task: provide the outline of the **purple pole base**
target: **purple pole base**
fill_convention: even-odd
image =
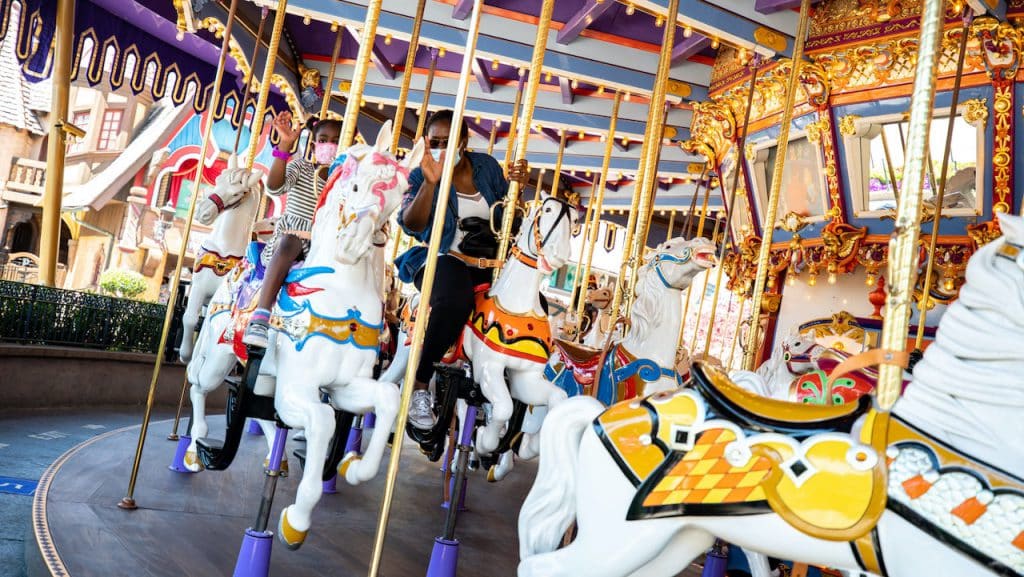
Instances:
[[[349,433],[345,449],[345,455],[354,452],[361,455],[362,437],[363,426],[353,426]]]
[[[251,435],[258,436],[264,435],[263,431],[260,425],[256,419],[249,419],[248,424],[247,433]]]
[[[184,465],[184,457],[191,442],[191,436],[184,435],[179,437],[172,463],[169,467],[170,470],[181,473],[191,474],[195,472],[190,470]]]
[[[435,539],[426,577],[455,577],[458,557],[458,541],[454,540],[450,541],[439,537]]]
[[[463,476],[461,490],[458,507],[459,512],[464,512],[469,510],[465,505],[465,501],[467,489],[467,484],[468,478]],[[454,489],[455,477],[453,476],[450,481],[449,490],[449,495],[454,494],[455,488]],[[441,508],[447,510],[451,504],[447,501],[441,504]]]
[[[371,429],[375,428],[375,413],[369,412],[364,415],[363,420],[363,429]]]
[[[267,577],[269,573],[269,566],[272,548],[273,536],[271,532],[255,532],[251,528],[246,531],[234,570],[233,577]]]
[[[323,494],[337,494],[337,475],[333,475],[330,480],[323,482],[322,486]]]
[[[703,570],[702,577],[725,577],[726,573],[728,558],[723,554],[716,550],[712,550],[707,553]]]

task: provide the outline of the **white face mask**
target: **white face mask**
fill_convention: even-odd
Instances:
[[[446,150],[443,148],[431,148],[430,152],[432,156],[436,162],[441,162],[441,154]],[[461,159],[461,152],[457,149],[455,154],[454,165],[458,165]]]

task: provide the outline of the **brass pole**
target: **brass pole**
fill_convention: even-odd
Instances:
[[[567,134],[567,130],[561,128],[560,133],[560,141],[555,164],[552,182],[551,196],[556,196],[558,192],[558,187],[560,180],[566,144]]]
[[[636,273],[641,260],[646,242],[645,226],[638,219],[647,218],[656,191],[657,163],[664,133],[665,115],[662,107],[666,100],[678,12],[679,0],[669,0],[667,22],[665,22],[658,66],[650,102],[637,184],[627,226],[627,246],[610,313],[613,327],[620,316],[620,307],[624,299],[631,304]]]
[[[674,228],[674,224],[676,216],[676,209],[672,209],[670,213],[670,217],[667,230],[666,236],[666,240],[672,239],[672,233]]]
[[[256,63],[260,50],[266,20],[269,10],[266,8],[262,8],[260,21],[255,38],[256,39],[250,61],[250,68],[244,79],[244,85],[241,106],[241,116],[238,130],[237,130],[233,147],[233,153],[237,155],[241,137],[245,123],[245,119],[246,109],[250,100],[250,96],[252,81],[255,71]],[[249,137],[252,138],[252,132]]]
[[[546,169],[542,167],[538,169],[538,173],[533,201],[535,203],[539,201],[542,191],[542,180],[546,173]]]
[[[339,142],[339,150],[344,151],[352,146],[356,134],[361,101],[371,60],[372,51],[376,38],[376,32],[383,0],[368,0],[366,16],[361,34],[362,36],[349,91],[346,102],[345,114],[341,138]]]
[[[496,118],[492,122],[487,150],[487,155],[492,157],[495,143],[498,121]]]
[[[337,32],[326,82],[326,89],[323,97],[319,114],[320,121],[325,119],[328,112],[332,96],[337,63],[340,53],[344,32],[344,28],[339,26]]]
[[[516,134],[514,162],[524,158],[527,150],[533,114],[539,87],[555,0],[543,0],[538,20],[533,53],[530,66],[531,74],[527,83],[525,96]],[[503,263],[509,250],[512,227],[521,190],[520,182],[510,181],[509,186],[499,239],[498,262]],[[499,266],[494,269],[493,277],[497,279],[503,267]],[[510,170],[511,165],[506,165],[506,171]]]
[[[727,368],[732,369],[737,345],[740,339],[740,335],[742,327],[744,310],[746,301],[745,296],[741,295],[739,296],[740,304],[737,325],[735,329],[730,350],[729,359],[726,365]]]
[[[724,268],[723,264],[727,246],[725,239],[729,235],[732,214],[736,199],[740,173],[747,171],[747,165],[743,157],[756,84],[757,73],[759,65],[759,57],[755,56],[752,62],[752,69],[750,87],[742,130],[736,144],[737,164],[734,171],[726,210],[723,239],[717,259],[718,266],[708,330],[703,352],[706,356],[710,354],[710,343],[717,313],[717,305],[722,283]]]
[[[890,241],[888,296],[886,301],[880,348],[900,353],[905,350],[911,302],[917,269],[919,226],[926,155],[929,155],[929,133],[937,76],[937,65],[943,25],[943,0],[925,0],[922,11],[920,36],[914,88],[912,95],[908,137],[908,153],[905,159],[901,200],[898,205],[893,235]],[[899,396],[902,383],[902,369],[895,359],[888,358],[880,364],[876,400],[881,411],[889,411]]]
[[[704,206],[706,208],[711,190],[711,184],[709,174],[709,167],[712,161],[710,159],[705,165],[700,181],[695,189],[690,208],[685,224],[685,229],[684,234],[688,234],[692,227],[692,218],[695,213],[696,200],[699,196],[701,184],[705,186],[705,191]],[[677,336],[677,349],[682,348],[683,344],[685,331],[688,321],[688,313],[690,305],[692,289],[692,282],[685,292],[685,298],[682,319]],[[702,232],[705,215],[702,215],[699,227]],[[709,178],[706,182],[704,178]]]
[[[513,149],[516,138],[520,114],[520,111],[524,89],[529,73],[524,71],[519,73],[519,78],[517,84],[517,92],[515,96],[513,110],[513,115],[510,122],[509,131],[506,137],[506,147],[503,165],[507,173],[507,171],[512,160]]]
[[[918,306],[920,313],[915,341],[915,349],[920,350],[923,343],[927,313],[929,309],[930,293],[934,272],[934,262],[946,188],[954,125],[959,99],[968,33],[973,15],[973,10],[966,9],[963,28],[959,49],[956,74],[951,97],[951,107],[948,119],[944,150],[939,183],[935,199],[935,210],[929,242],[928,256],[922,293]]]
[[[575,312],[576,299],[580,289],[580,285],[587,282],[582,276],[584,266],[584,257],[587,247],[587,241],[592,224],[596,224],[599,218],[594,211],[594,201],[599,179],[599,176],[595,175],[584,218],[584,225],[581,237],[579,258],[576,269],[576,274],[571,289],[569,304],[569,308],[571,312]],[[577,334],[580,327],[577,325]],[[576,320],[580,323],[580,318]]]
[[[419,115],[415,140],[420,139],[424,134],[426,120],[429,115],[429,101],[431,96],[433,80],[435,76],[439,50],[435,48],[430,50],[430,62]]]
[[[268,52],[262,77],[250,137],[250,144],[246,167],[251,170],[254,164],[264,123],[264,117],[269,96],[271,81],[276,63],[279,45],[285,20],[288,0],[280,0],[276,10]],[[257,221],[264,212],[266,198],[263,197],[256,217]]]
[[[406,372],[402,388],[401,401],[395,425],[398,436],[395,448],[390,455],[383,496],[368,576],[376,577],[379,571],[399,466],[401,453],[401,438],[406,428],[407,414],[415,381],[415,375],[421,356],[425,330],[429,320],[431,298],[437,266],[437,261],[452,182],[460,127],[463,121],[477,39],[479,31],[483,0],[474,0],[459,78],[459,82],[442,173],[442,177],[436,192],[436,206],[428,248],[420,299],[418,305]]]
[[[881,138],[883,149],[883,153],[885,157],[886,166],[893,192],[894,199],[898,204],[899,198],[899,190],[895,175],[894,166],[891,159],[890,150],[888,145],[888,141],[883,125],[881,132]]]
[[[803,60],[804,46],[807,34],[809,18],[810,0],[801,0],[799,25],[795,41],[791,67],[778,140],[776,158],[767,209],[763,219],[764,229],[762,241],[759,252],[758,265],[753,291],[752,308],[754,318],[748,338],[750,345],[744,352],[744,366],[751,371],[756,359],[762,298],[768,271],[771,246],[776,222],[789,135],[792,120],[794,104],[797,93],[799,73]]]
[[[391,153],[396,154],[402,130],[411,82],[414,72],[416,56],[418,51],[422,23],[426,0],[418,0],[416,12],[408,48],[403,78],[398,101],[396,108],[392,140]]]
[[[183,381],[172,428],[172,432],[167,436],[168,440],[175,441],[179,440],[178,430],[180,422],[180,418],[186,393],[190,386],[187,376]]]
[[[43,201],[42,227],[40,245],[39,284],[46,286],[55,286],[59,247],[66,145],[71,70],[72,66],[75,11],[75,0],[57,0],[52,79],[52,122],[49,131],[47,150],[47,173]]]
[[[657,139],[654,145],[656,149],[653,153],[653,160],[649,164],[655,168],[650,177],[650,185],[652,188],[652,199],[648,210],[639,223],[642,231],[640,244],[641,248],[645,247],[649,234],[651,223],[654,217],[655,207],[653,199],[657,193],[659,184],[659,180],[657,172],[657,167],[659,166],[664,142],[664,127],[667,123],[670,106],[666,102],[662,118],[662,136]],[[635,282],[637,270],[642,261],[643,249],[634,263],[630,278]],[[632,299],[628,302],[627,311],[631,310],[632,303]],[[631,293],[634,287],[631,285],[630,289]]]
[[[593,224],[589,231],[589,239],[587,239],[587,251],[586,264],[582,278],[589,278],[593,255],[595,248],[603,206],[604,196],[607,184],[609,168],[613,149],[618,116],[622,98],[622,93],[617,91],[614,97],[608,132],[605,142],[605,147],[597,190],[593,210]],[[576,318],[582,318],[583,306],[586,300],[588,288],[584,281],[580,286]]]
[[[691,353],[696,353],[696,343],[701,323],[707,289],[711,275],[711,270],[705,270],[704,275],[696,317],[697,325],[689,345],[689,349]],[[715,222],[712,235],[713,241],[717,237],[720,225],[722,220],[719,215],[715,217]],[[715,290],[717,295],[718,288],[716,285]],[[723,267],[719,266],[720,271]]]
[[[145,410],[136,448],[126,496],[120,502],[118,506],[123,509],[133,510],[137,508],[134,495],[143,450],[154,403],[157,382],[164,359],[170,326],[172,321],[182,266],[185,259],[196,206],[199,196],[203,165],[208,144],[211,139],[213,123],[212,113],[217,109],[220,93],[220,88],[224,74],[224,69],[237,8],[238,0],[231,0],[216,73],[212,88],[208,112],[210,116],[200,148],[199,159],[197,163],[195,180],[179,251],[169,289],[169,294],[162,331],[148,393]]]

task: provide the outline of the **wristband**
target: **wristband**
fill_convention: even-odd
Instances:
[[[292,154],[288,152],[280,150],[279,148],[275,147],[272,152],[272,156],[279,159],[286,160],[291,160]]]

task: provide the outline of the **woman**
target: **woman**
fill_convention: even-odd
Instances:
[[[463,241],[468,237],[480,238],[490,219],[491,207],[505,198],[509,187],[501,167],[494,158],[485,154],[467,152],[468,127],[464,120],[459,130],[457,155],[430,305],[431,309],[410,406],[409,421],[417,428],[425,430],[434,426],[433,401],[429,388],[435,365],[459,337],[473,309],[475,286],[490,282],[492,270],[478,266],[479,257],[465,254],[473,248]],[[404,196],[397,220],[406,233],[422,242],[427,242],[430,237],[439,183],[444,162],[453,115],[450,110],[441,110],[431,115],[426,126],[427,144],[430,151],[409,177],[410,187]],[[417,246],[404,253],[396,262],[402,282],[412,282],[421,289],[427,250],[426,246]],[[522,184],[526,182],[528,170],[524,159],[510,169],[508,177]]]
[[[279,113],[273,123],[281,139],[273,152],[274,159],[267,181],[267,193],[273,197],[288,193],[285,211],[277,222],[274,236],[267,244],[264,255],[272,255],[264,279],[257,308],[253,312],[243,338],[243,344],[265,349],[268,345],[270,313],[287,273],[296,261],[304,259],[310,245],[309,235],[319,194],[326,183],[328,167],[337,155],[341,125],[339,121],[327,119],[311,123],[308,127],[313,133],[315,164],[300,157],[293,160],[291,150],[301,131],[293,125],[290,112]]]

